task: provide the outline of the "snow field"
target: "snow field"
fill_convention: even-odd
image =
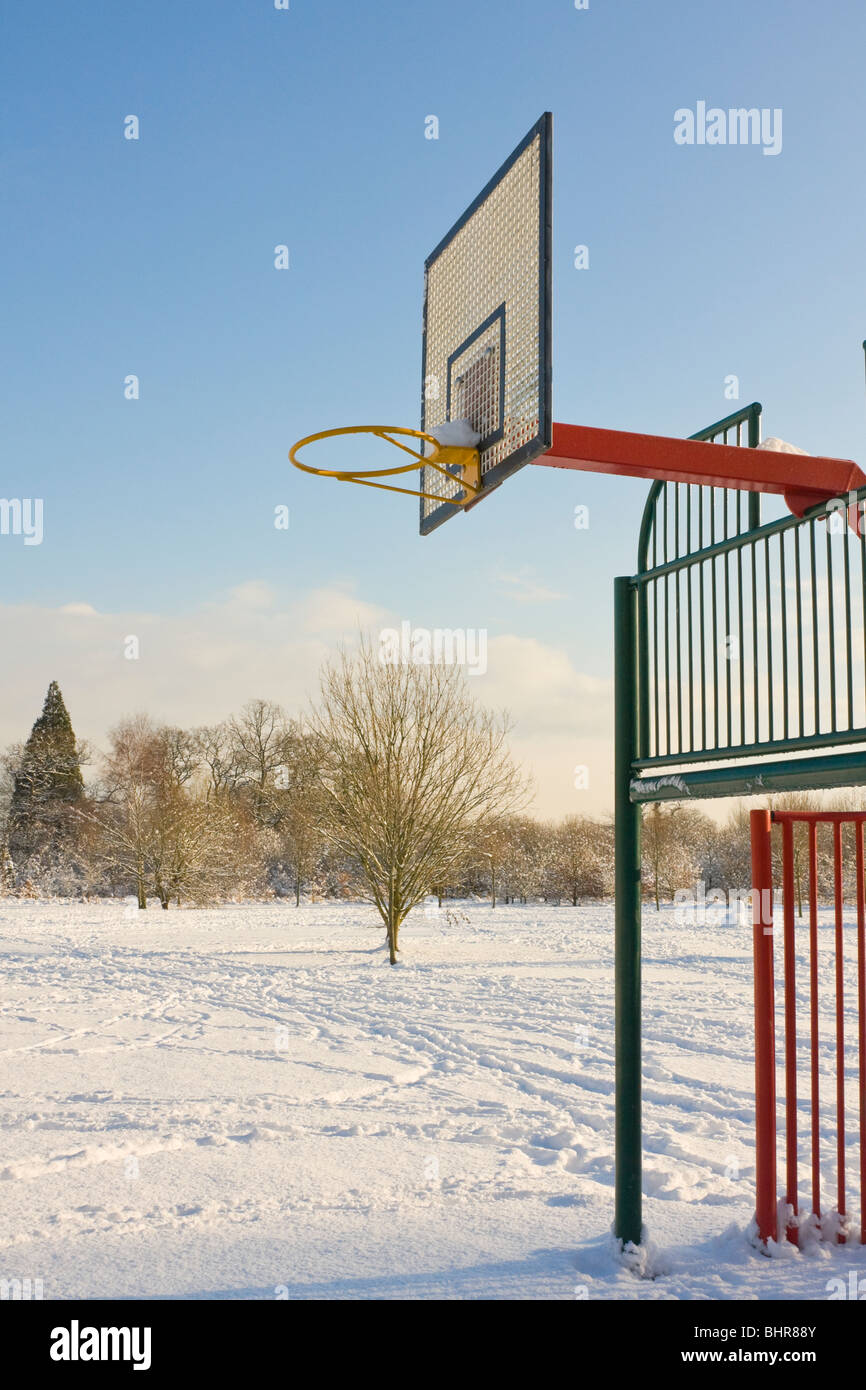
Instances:
[[[403,928],[400,967],[388,967],[372,908],[334,904],[232,906],[208,911],[132,912],[125,905],[1,902],[0,913],[4,984],[0,1009],[0,1278],[42,1278],[46,1297],[273,1298],[827,1298],[826,1281],[856,1268],[866,1280],[864,1252],[854,1245],[769,1260],[749,1245],[754,1159],[749,926],[683,927],[673,910],[645,910],[645,1193],[654,1278],[640,1279],[615,1259],[609,1235],[613,1200],[613,906],[458,905],[469,923],[419,909]],[[829,992],[822,1016],[823,1121],[828,1178],[832,1181],[832,1055]],[[856,1131],[851,1125],[848,1173],[857,1174]],[[829,915],[821,927],[822,951],[833,946]]]

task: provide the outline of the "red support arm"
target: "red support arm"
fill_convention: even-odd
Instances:
[[[539,465],[783,495],[793,514],[800,516],[811,507],[866,485],[866,474],[852,461],[580,426],[554,423],[552,449],[534,462]]]

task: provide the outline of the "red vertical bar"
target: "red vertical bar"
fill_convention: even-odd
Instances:
[[[842,880],[842,822],[838,820],[833,824],[834,838],[835,956],[836,1008],[836,1089],[837,1111],[837,1209],[841,1216],[846,1214],[845,1195],[845,1107],[844,1084],[845,1058],[844,1015],[843,899]],[[844,1236],[839,1236],[839,1242],[844,1244]]]
[[[796,1217],[798,1212],[797,1063],[796,1013],[793,824],[785,819],[782,823],[782,847],[783,853],[782,878],[784,941],[785,1096],[786,1166],[786,1200]],[[787,1229],[788,1238],[794,1245],[798,1243],[797,1223],[793,1222]]]
[[[778,1236],[776,1201],[776,1128],[775,1049],[771,833],[770,812],[758,809],[750,813],[753,893],[753,931],[756,1106],[756,1220],[760,1238],[765,1242]]]
[[[817,1218],[821,1215],[820,1148],[820,1087],[819,1062],[818,962],[817,826],[814,820],[808,823],[809,843],[809,913],[810,957],[810,1039],[811,1061],[811,1158],[812,1180],[812,1210]]]
[[[860,1200],[861,1220],[861,1244],[866,1244],[866,1172],[866,891],[864,887],[864,840],[863,821],[856,822],[857,927],[858,949],[858,1054],[859,1101]]]

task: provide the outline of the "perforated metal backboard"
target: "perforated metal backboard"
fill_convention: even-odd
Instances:
[[[433,434],[442,422],[468,419],[480,436],[482,497],[518,469],[549,450],[552,440],[551,377],[551,251],[552,115],[545,113],[425,261],[421,429]],[[421,498],[420,530],[423,536],[462,509],[459,505]],[[463,497],[457,477],[453,483],[434,470],[421,468],[421,491],[447,497]]]

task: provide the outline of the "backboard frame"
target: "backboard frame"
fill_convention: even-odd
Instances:
[[[552,113],[545,112],[533,126],[426,259],[422,339],[421,430],[429,433],[426,388],[428,376],[428,321],[430,268],[510,171],[535,140],[539,142],[538,288],[539,298],[539,415],[537,433],[505,459],[482,475],[482,494],[467,505],[441,503],[425,516],[424,501],[419,502],[420,535],[428,535],[452,516],[475,505],[516,471],[550,450],[553,439],[552,386],[552,149],[553,123]],[[482,333],[500,321],[501,342],[506,342],[505,304],[493,305],[483,324],[477,325],[466,339],[449,354],[446,387],[446,413],[450,420],[452,363]],[[500,354],[499,426],[481,441],[481,450],[501,437],[504,427],[504,379],[506,366],[504,356]]]

